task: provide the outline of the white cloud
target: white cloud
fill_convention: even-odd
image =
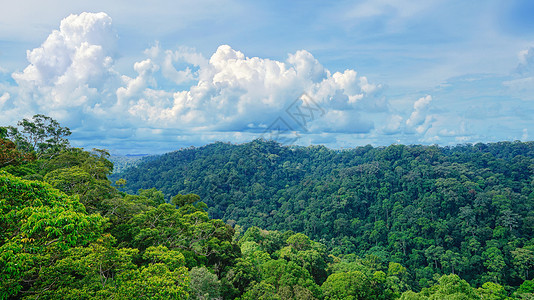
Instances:
[[[428,109],[429,105],[432,100],[432,96],[428,95],[420,98],[413,104],[413,111],[410,116],[406,121],[407,127],[411,128],[415,128],[417,132],[420,132],[424,126],[431,122],[431,116],[427,116]]]
[[[520,74],[525,75],[529,75],[534,76],[534,47],[530,47],[530,48],[520,51],[518,56],[519,58],[519,63],[518,70]]]
[[[111,53],[115,39],[111,29],[111,18],[104,13],[93,14],[89,13],[83,13],[79,15],[71,15],[62,21],[59,30],[54,30],[40,47],[27,52],[27,57],[30,64],[22,73],[16,73],[12,76],[20,84],[30,82],[36,85],[60,83],[68,77],[72,77],[80,81],[99,80],[102,71],[112,64]]]
[[[509,88],[512,93],[517,97],[527,100],[532,100],[534,91],[534,47],[530,47],[519,52],[518,57],[519,62],[516,69],[516,73],[514,77],[508,80],[503,81],[503,85]]]
[[[302,50],[288,56],[287,62],[283,62],[255,57],[248,58],[241,52],[233,49],[227,45],[223,45],[207,60],[190,51],[165,52],[166,57],[164,63],[171,57],[181,57],[186,62],[198,67],[197,73],[197,83],[186,90],[174,92],[172,101],[165,99],[149,101],[145,97],[149,90],[145,89],[137,102],[128,110],[131,114],[152,124],[214,130],[227,131],[265,128],[279,116],[283,115],[285,110],[302,92],[306,92],[321,106],[328,110],[332,118],[326,118],[317,123],[322,125],[313,127],[316,131],[347,130],[358,132],[368,132],[373,126],[371,121],[362,120],[354,105],[361,99],[375,92],[381,87],[369,83],[365,77],[358,77],[354,70],[347,70],[343,73],[337,72],[333,74],[322,66],[309,52]],[[154,47],[146,52],[153,57],[159,56],[161,51]]]
[[[190,81],[198,80],[198,69],[205,66],[209,63],[202,54],[196,52],[195,49],[186,47],[180,47],[174,51],[161,49],[159,43],[157,43],[152,47],[145,50],[144,53],[157,64],[160,65],[163,77],[178,85],[192,82]],[[177,69],[176,64],[183,66],[185,69],[181,70]]]
[[[99,138],[103,140],[111,140],[111,135],[120,133],[122,139],[125,134],[136,135],[136,131],[119,129],[131,127],[174,130],[177,135],[194,132],[199,135],[236,137],[234,133],[247,131],[251,134],[258,135],[278,117],[283,117],[292,122],[286,111],[304,91],[327,113],[302,129],[294,121],[291,126],[300,131],[305,131],[309,134],[320,134],[324,132],[369,133],[374,127],[374,121],[370,114],[383,113],[388,104],[383,97],[376,97],[382,87],[369,82],[367,78],[350,69],[343,72],[330,72],[309,52],[301,50],[289,55],[285,61],[249,56],[226,45],[219,46],[209,59],[191,48],[181,47],[175,50],[162,49],[158,43],[144,52],[147,57],[132,65],[136,75],[132,77],[120,74],[114,70],[117,36],[112,26],[112,19],[106,13],[83,13],[79,15],[72,15],[62,20],[59,30],[54,30],[41,46],[27,52],[28,66],[21,72],[11,74],[17,84],[14,105],[11,109],[14,115],[41,113],[48,114],[69,125],[76,132],[88,132],[87,139],[95,135],[94,130],[105,129]]]
[[[0,96],[0,109],[1,111],[4,106],[4,105],[7,101],[8,100],[10,99],[10,94],[8,92],[4,92],[2,96]]]
[[[427,115],[422,123],[415,127],[415,131],[419,134],[425,134],[430,127],[431,127],[434,120],[435,120],[433,116],[431,115]]]
[[[30,106],[35,112],[48,113],[65,116],[69,115],[72,120],[81,119],[79,113],[94,109],[107,101],[114,85],[118,82],[118,75],[112,69],[116,41],[117,37],[111,26],[111,18],[104,13],[83,13],[79,15],[71,15],[61,21],[59,30],[54,30],[40,47],[27,52],[27,57],[29,64],[23,71],[12,75],[19,87],[19,97],[18,102],[26,102],[26,109]],[[68,109],[69,113],[64,112]]]
[[[403,130],[404,126],[404,120],[402,116],[398,115],[391,115],[385,126],[382,127],[382,133],[390,135],[399,133]]]
[[[489,79],[454,82],[429,92],[437,99],[446,99],[447,103],[438,103],[429,95],[418,99],[411,95],[401,96],[395,91],[391,93],[381,85],[351,69],[332,71],[325,67],[309,51],[301,50],[288,54],[285,59],[275,59],[252,57],[227,45],[219,46],[216,51],[205,56],[190,47],[165,49],[158,43],[144,52],[131,67],[134,72],[122,74],[116,71],[118,37],[113,28],[111,18],[105,13],[83,13],[65,18],[58,29],[52,32],[41,46],[27,52],[28,65],[23,71],[12,74],[15,84],[10,80],[0,84],[0,121],[8,123],[38,113],[48,114],[74,130],[73,139],[88,139],[107,145],[127,140],[140,149],[156,145],[160,147],[182,143],[204,144],[215,140],[234,141],[246,141],[258,136],[280,116],[303,138],[298,143],[326,141],[332,146],[360,143],[380,143],[384,141],[398,141],[402,143],[468,141],[475,137],[466,131],[485,130],[485,119],[475,123],[469,113],[469,107],[482,107],[490,112],[499,111],[504,115],[519,111],[525,114],[525,121],[519,125],[519,130],[530,126],[527,100],[532,99],[534,49],[530,48],[520,53],[518,71],[512,76],[493,77]],[[286,111],[303,92],[309,95],[316,105],[325,112],[317,115],[303,128]],[[497,102],[503,81],[505,86],[522,93],[515,102]],[[411,9],[403,12],[390,1],[381,1],[377,8],[386,10],[393,7],[398,15],[417,13]],[[472,92],[484,90],[480,87],[492,87],[483,91],[495,96],[486,101]]]

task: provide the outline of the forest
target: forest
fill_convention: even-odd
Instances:
[[[505,142],[447,147],[410,145],[368,146],[336,151],[322,146],[298,147],[283,146],[273,141],[256,140],[240,145],[219,142],[198,148],[189,148],[142,160],[139,164],[114,174],[108,151],[103,149],[87,150],[71,147],[68,138],[71,131],[46,115],[37,115],[0,129],[0,299],[407,299],[534,299],[534,142]]]

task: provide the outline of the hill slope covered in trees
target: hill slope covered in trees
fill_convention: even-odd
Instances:
[[[154,188],[142,189],[135,195],[117,190],[108,179],[113,167],[107,151],[95,149],[91,151],[70,147],[66,138],[71,132],[47,116],[37,115],[32,119],[19,122],[19,127],[0,127],[0,299],[333,299],[530,299],[534,296],[532,276],[533,249],[528,224],[530,196],[523,169],[517,169],[518,178],[506,180],[506,175],[496,178],[506,183],[498,188],[509,189],[508,198],[495,197],[472,206],[474,218],[481,218],[476,210],[504,203],[510,205],[485,212],[488,223],[480,235],[478,223],[469,218],[466,232],[453,226],[454,208],[443,206],[450,211],[445,218],[441,212],[427,221],[423,214],[414,221],[408,216],[403,224],[397,214],[412,206],[410,213],[421,208],[407,197],[383,218],[383,210],[366,213],[361,207],[362,218],[351,222],[338,238],[326,232],[324,238],[317,234],[330,224],[319,225],[313,233],[318,239],[290,230],[267,230],[254,226],[245,229],[235,224],[239,219],[226,222],[209,216],[208,207],[197,194],[170,194],[166,200],[164,193]],[[211,159],[215,171],[224,158],[225,151],[238,149],[256,154],[257,168],[248,166],[247,175],[259,179],[269,172],[261,173],[267,162],[276,170],[277,156],[284,159],[281,169],[287,173],[280,190],[298,191],[291,182],[300,185],[303,180],[310,180],[300,188],[307,193],[325,194],[331,192],[325,185],[333,185],[347,162],[339,161],[334,169],[313,167],[318,178],[307,178],[311,169],[302,171],[287,160],[293,154],[305,155],[298,151],[318,152],[321,159],[336,157],[336,152],[321,147],[296,149],[282,148],[275,144],[256,141],[242,146],[217,144],[191,151],[200,153],[206,149],[227,149],[212,157],[210,152],[200,155],[200,162]],[[363,163],[345,176],[348,183],[363,184],[356,179],[373,174],[382,181],[375,165],[368,173],[370,162]],[[489,193],[486,188],[469,186],[467,193],[473,197],[461,201],[460,191],[445,193],[444,199],[455,196],[453,203],[475,201],[480,194]],[[252,187],[254,201],[261,201],[261,187],[242,176],[242,192],[245,196]],[[287,227],[294,226],[307,210],[305,203],[299,201],[295,207],[286,206],[287,213],[299,206],[302,212],[293,216]],[[382,239],[390,234],[388,230],[410,235],[400,240],[393,238],[393,247]],[[466,261],[483,272],[478,277],[466,272]],[[454,241],[463,235],[469,243],[466,254],[463,243],[455,249]],[[214,192],[206,197],[211,201],[228,195]],[[438,232],[433,229],[435,219],[445,226]],[[340,202],[341,198],[322,195],[324,199]],[[383,151],[366,147],[362,154]],[[240,163],[247,165],[251,160],[244,154]],[[345,208],[358,198],[346,198]],[[369,184],[365,192],[372,196],[373,185]],[[280,199],[278,206],[280,211],[287,201]],[[427,249],[419,250],[423,243],[431,244]],[[204,178],[211,183],[218,175]],[[413,258],[420,258],[420,265],[412,263]],[[244,221],[258,222],[257,218],[250,217]],[[530,167],[527,155],[523,167]],[[375,205],[371,201],[359,207]]]
[[[130,192],[154,186],[168,196],[179,194],[196,193],[208,204],[210,216],[247,227],[254,226],[272,230],[301,232],[324,244],[336,255],[356,254],[360,257],[374,255],[382,261],[399,263],[411,270],[412,284],[418,288],[427,286],[437,274],[458,274],[472,284],[479,285],[487,281],[516,286],[534,274],[528,270],[534,267],[533,247],[534,219],[534,143],[507,142],[450,147],[397,145],[375,148],[368,146],[347,150],[331,150],[321,146],[301,147],[283,147],[274,142],[256,140],[250,143],[238,145],[216,143],[199,148],[189,148],[163,155],[156,159],[145,162],[116,176],[127,180],[126,190]]]

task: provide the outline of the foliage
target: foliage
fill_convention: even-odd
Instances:
[[[534,299],[534,281],[532,280],[525,280],[521,285],[514,294],[517,298],[524,299]]]
[[[519,286],[525,279],[532,279],[532,254],[534,223],[534,142],[502,142],[489,144],[461,145],[454,147],[392,145],[378,148],[368,146],[345,150],[331,150],[321,146],[299,147],[283,147],[273,142],[256,140],[249,143],[238,145],[215,143],[199,148],[187,148],[147,160],[117,176],[126,179],[125,191],[133,192],[138,189],[155,187],[165,193],[166,200],[177,194],[197,194],[209,207],[208,211],[211,216],[246,228],[252,226],[272,230],[298,232],[322,243],[331,254],[341,256],[353,253],[361,257],[372,255],[379,257],[383,265],[394,261],[408,268],[407,283],[416,290],[435,284],[435,276],[457,274],[476,287],[490,281],[505,286]],[[325,274],[314,276],[319,284],[326,279]],[[256,242],[269,253],[260,240]]]
[[[148,156],[146,155],[140,154],[142,155],[112,155],[108,158],[113,164],[114,166],[113,171],[114,173],[118,173],[122,172],[131,167],[134,167],[140,163],[142,158],[146,158]]]
[[[67,250],[71,247],[86,245],[100,236],[105,223],[104,219],[99,215],[87,215],[84,207],[79,201],[77,196],[68,196],[44,183],[22,180],[4,172],[0,171],[0,229],[0,264],[2,288],[1,297],[13,295],[26,290],[41,277],[42,268],[54,263]]]
[[[467,145],[453,147],[419,146],[361,147],[340,152],[322,147],[281,147],[274,142],[256,141],[241,145],[217,143],[198,149],[192,148],[145,160],[143,164],[117,176],[118,189],[107,179],[113,169],[107,150],[69,148],[60,124],[42,115],[31,121],[20,122],[21,130],[0,126],[0,158],[6,163],[0,167],[0,299],[106,299],[110,298],[183,299],[451,299],[532,299],[534,292],[532,280],[534,263],[534,217],[532,208],[534,199],[534,144],[521,142]],[[48,137],[38,140],[43,131]]]
[[[24,119],[18,122],[19,128],[11,126],[6,127],[7,131],[5,135],[17,145],[17,149],[20,149],[24,152],[36,152],[41,155],[45,154],[56,153],[68,147],[69,142],[65,137],[71,134],[70,128],[60,126],[59,122],[47,116],[41,114],[33,115],[32,120]]]
[[[220,289],[221,284],[219,280],[216,275],[210,272],[207,268],[203,266],[204,267],[194,267],[189,271],[189,275],[191,279],[191,294],[197,299],[207,300],[208,299],[219,299],[220,295]]]
[[[16,149],[16,145],[11,141],[0,137],[0,168],[11,165],[18,165],[22,163],[31,161],[35,159],[33,155],[29,153],[25,153],[21,151]]]
[[[411,291],[404,292],[400,298],[401,300],[422,299],[458,300],[481,299],[475,292],[475,291],[466,281],[461,279],[458,275],[450,274],[452,275],[444,275],[438,279],[438,283],[428,288],[423,289],[420,293],[415,293]],[[490,298],[481,298],[484,299],[492,299]],[[500,299],[499,297],[494,299]]]

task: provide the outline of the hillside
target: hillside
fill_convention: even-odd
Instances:
[[[144,159],[140,168],[131,168],[127,171],[153,177],[155,185],[164,183],[158,172],[166,166],[181,168],[183,173],[174,176],[172,167],[164,175],[178,182],[198,187],[205,199],[194,193],[165,194],[153,187],[138,190],[136,195],[124,192],[124,180],[115,188],[109,179],[113,167],[107,150],[71,148],[66,138],[71,132],[43,114],[18,123],[22,129],[0,126],[0,299],[267,299],[533,299],[534,242],[532,238],[532,143],[504,143],[447,148],[397,145],[385,148],[364,147],[345,151],[333,151],[323,147],[287,148],[272,142],[256,141],[241,145],[219,143]],[[210,209],[204,202],[206,198],[210,203],[227,202]],[[225,221],[209,215],[207,211],[224,216]],[[264,224],[263,229],[250,224]]]
[[[144,154],[141,154],[137,155],[112,155],[108,158],[113,164],[113,173],[120,173],[127,169],[127,168],[134,167],[141,162],[141,159],[146,158],[150,155]]]
[[[159,189],[169,198],[174,195],[193,193],[198,194],[208,206],[210,216],[247,227],[256,226],[271,230],[290,230],[303,233],[324,244],[336,255],[353,253],[361,257],[372,254],[384,261],[398,262],[412,270],[412,280],[422,287],[433,280],[435,274],[458,274],[473,284],[479,285],[490,280],[516,286],[525,278],[534,261],[532,254],[534,226],[534,176],[534,143],[506,142],[449,147],[396,145],[375,148],[368,146],[347,150],[332,150],[321,146],[303,147],[283,147],[273,142],[256,140],[249,143],[238,145],[215,143],[199,148],[189,148],[163,155],[151,161],[147,161],[116,176],[127,180],[126,191],[131,192],[152,187]],[[522,263],[521,254],[528,249],[527,266]]]

